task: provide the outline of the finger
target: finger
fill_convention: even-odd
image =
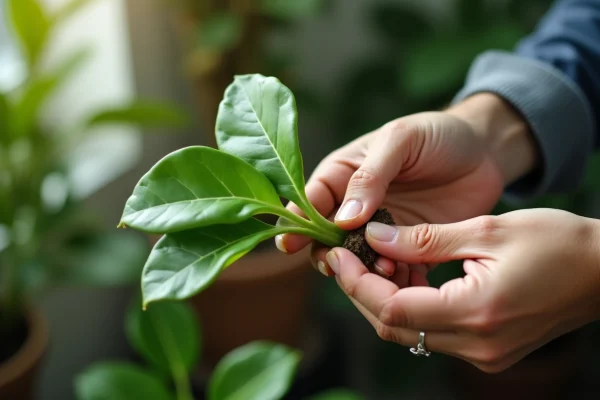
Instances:
[[[390,278],[394,274],[396,267],[396,262],[391,260],[384,257],[378,257],[374,264],[373,268],[376,273],[381,276],[385,278]]]
[[[330,250],[330,248],[319,242],[313,242],[311,249],[311,257],[310,257],[313,267],[326,277],[330,277],[335,275],[334,271],[331,268],[328,264],[326,260],[326,255]]]
[[[327,254],[327,259],[330,265],[337,263],[337,267],[331,267],[334,271],[338,270],[337,277],[341,288],[348,296],[354,298],[383,323],[389,326],[420,330],[455,331],[459,328],[458,323],[461,319],[461,313],[464,313],[463,302],[452,302],[453,298],[449,296],[443,296],[438,289],[427,287],[411,287],[400,289],[392,282],[374,274],[369,273],[367,269],[354,254],[347,250],[339,248],[335,248]]]
[[[369,245],[379,254],[386,257],[411,264],[437,263],[470,258],[479,258],[491,256],[494,244],[499,235],[500,227],[498,217],[484,216],[449,224],[422,224],[414,226],[391,226],[374,222],[368,223],[365,236]]]
[[[420,331],[402,328],[392,327],[383,324],[368,310],[359,302],[356,299],[350,298],[351,301],[359,311],[375,329],[379,337],[384,340],[394,342],[407,347],[416,348],[419,340],[419,335]],[[465,345],[465,341],[463,337],[454,332],[444,332],[430,331],[426,333],[424,346],[427,351],[445,354],[456,357],[463,358],[459,355],[463,350]]]
[[[398,175],[404,160],[404,152],[399,142],[406,141],[409,135],[387,134],[391,127],[383,126],[378,134],[378,140],[372,140],[367,156],[359,168],[354,172],[347,185],[343,203],[336,215],[335,221],[337,225],[344,229],[354,229],[366,223],[383,202],[390,182]]]
[[[307,184],[305,190],[308,200],[320,214],[326,217],[330,217],[342,201],[347,183],[352,174],[353,170],[349,165],[332,162],[325,162],[317,168]],[[286,234],[276,237],[276,243],[278,248],[282,251],[291,254],[298,252],[310,243],[311,239],[305,236],[290,234]],[[295,204],[291,202],[285,207],[300,216],[306,217],[304,212]]]
[[[429,283],[427,277],[428,270],[426,266],[422,264],[417,264],[415,265],[411,265],[408,267],[410,272],[410,286],[429,286]]]
[[[388,279],[394,283],[401,289],[409,286],[410,282],[410,275],[409,266],[404,263],[396,263],[395,273]]]

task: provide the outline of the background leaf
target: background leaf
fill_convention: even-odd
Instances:
[[[372,29],[376,31],[383,38],[393,45],[400,45],[409,44],[414,40],[427,36],[433,32],[433,28],[429,19],[415,8],[407,4],[392,3],[389,2],[385,3],[375,3],[369,10],[369,20]]]
[[[6,98],[4,94],[0,93],[0,145],[9,143],[9,139],[12,135],[8,132],[9,126],[8,119],[10,114],[9,109],[9,105]]]
[[[36,66],[39,58],[45,46],[51,27],[49,19],[37,0],[8,0],[9,14],[13,28],[20,41],[23,52],[28,61],[30,68]]]
[[[322,393],[316,395],[311,397],[310,400],[364,400],[364,397],[352,391],[345,389],[342,388],[338,389],[332,389]]]
[[[208,18],[201,23],[199,33],[199,44],[201,47],[213,50],[224,51],[234,48],[239,42],[242,34],[243,20],[241,16],[228,12],[212,13]]]
[[[93,0],[71,0],[58,9],[52,17],[52,25],[57,25],[65,21],[74,15],[86,6],[90,4]]]
[[[158,378],[142,368],[122,362],[104,362],[93,365],[77,376],[75,382],[75,392],[78,400],[130,400],[134,399],[155,400],[175,400],[172,395]]]
[[[164,374],[170,374],[174,376],[187,376],[195,366],[200,356],[201,336],[200,326],[190,306],[184,303],[166,302],[154,305],[146,311],[142,311],[140,304],[136,301],[129,309],[126,318],[126,333],[133,348],[156,370]]]
[[[208,395],[208,400],[275,400],[282,399],[291,386],[296,369],[301,359],[300,353],[286,346],[267,342],[251,342],[232,351],[222,358],[216,367],[209,382]]]
[[[216,224],[230,224],[240,222],[260,213],[274,213],[278,209],[283,210],[283,205],[272,184],[267,178],[247,163],[233,156],[209,147],[195,146],[175,151],[163,158],[145,174],[136,186],[132,194],[126,203],[121,223],[149,233],[169,233]]]
[[[142,127],[182,127],[188,125],[190,120],[188,115],[179,108],[167,103],[144,101],[139,100],[123,106],[105,109],[90,117],[87,123],[88,127],[111,123],[130,124]]]
[[[305,203],[303,163],[297,136],[297,115],[295,99],[291,91],[276,78],[255,74],[250,75],[238,75],[225,91],[224,99],[219,106],[216,125],[216,134],[219,148],[248,162],[270,179],[280,195],[299,205]]]
[[[272,17],[288,20],[304,18],[316,15],[324,8],[324,0],[297,0],[293,1],[287,0],[261,0],[260,6],[263,13]]]
[[[253,218],[234,225],[217,225],[166,235],[157,242],[150,255],[142,273],[142,289],[145,305],[158,300],[181,300],[196,294],[211,284],[225,268],[257,246],[261,242],[272,237],[281,232],[281,228],[277,228]]]

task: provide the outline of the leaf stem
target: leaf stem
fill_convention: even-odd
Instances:
[[[284,208],[280,215],[280,216],[287,219],[305,229],[301,234],[308,236],[329,246],[336,247],[341,246],[343,243],[345,238],[344,231],[333,224],[332,225],[339,229],[339,230],[326,229],[314,222],[301,217],[298,215]]]

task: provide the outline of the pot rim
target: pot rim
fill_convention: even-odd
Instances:
[[[0,364],[0,388],[14,381],[31,369],[33,365],[41,359],[47,347],[49,340],[48,323],[45,317],[37,307],[26,307],[25,318],[28,325],[28,334],[24,343],[14,355],[7,360]]]

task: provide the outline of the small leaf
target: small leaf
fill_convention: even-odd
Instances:
[[[134,349],[156,370],[164,374],[171,374],[175,377],[179,375],[189,375],[199,359],[201,334],[200,326],[190,306],[184,303],[164,302],[150,307],[147,311],[143,311],[138,302],[134,302],[128,311],[126,318],[126,331],[129,341]]]
[[[30,67],[36,66],[39,58],[45,46],[49,32],[51,28],[50,22],[38,0],[8,0],[9,14],[13,28],[21,43],[24,54],[28,61]]]
[[[145,306],[152,302],[160,300],[181,300],[193,296],[211,284],[226,267],[250,251],[261,242],[272,237],[285,230],[262,222],[253,218],[234,225],[217,225],[166,235],[157,242],[149,257],[142,274],[142,289]]]
[[[57,25],[65,21],[69,18],[74,15],[94,0],[72,0],[60,7],[56,13],[52,17],[53,25]]]
[[[209,382],[208,395],[208,400],[275,400],[282,399],[292,384],[294,375],[301,358],[299,352],[282,345],[265,342],[252,342],[230,352],[219,362]]]
[[[322,393],[320,393],[310,398],[310,400],[364,400],[364,397],[355,392],[345,389],[342,388],[338,389],[332,389]]]
[[[288,20],[303,18],[313,16],[319,13],[323,8],[324,4],[324,0],[297,0],[293,1],[287,0],[261,0],[261,9],[263,13],[272,17]]]
[[[30,135],[35,127],[40,110],[55,91],[74,71],[78,67],[91,55],[90,49],[84,48],[74,53],[65,60],[51,73],[40,77],[31,79],[22,96],[15,105],[11,117],[10,126],[13,137],[17,138]]]
[[[268,179],[249,165],[238,158],[211,148],[200,146],[194,146],[175,151],[163,158],[144,175],[135,188],[132,195],[128,200],[120,223],[150,233],[168,233],[216,224],[229,224],[242,221],[260,213],[268,213],[283,209],[281,201]]]
[[[199,39],[199,46],[212,50],[224,51],[232,49],[239,43],[242,35],[243,21],[241,16],[229,12],[213,13],[209,18],[202,22],[200,26]]]
[[[276,78],[257,74],[236,76],[233,83],[226,89],[224,98],[219,107],[216,125],[216,134],[219,148],[248,162],[270,179],[280,195],[299,205],[305,203],[303,163],[297,136],[297,115],[295,99],[291,91]]]
[[[103,362],[94,365],[88,368],[76,377],[75,382],[75,389],[77,400],[130,400],[134,399],[155,400],[174,400],[174,396],[170,393],[161,380],[147,371],[139,367],[122,362]]]
[[[137,101],[130,104],[119,107],[105,109],[90,117],[88,121],[88,126],[92,127],[97,125],[111,123],[130,124],[142,127],[157,127],[161,126],[172,127],[179,127],[186,126],[189,122],[188,115],[180,109],[167,103],[152,102],[146,101]]]

